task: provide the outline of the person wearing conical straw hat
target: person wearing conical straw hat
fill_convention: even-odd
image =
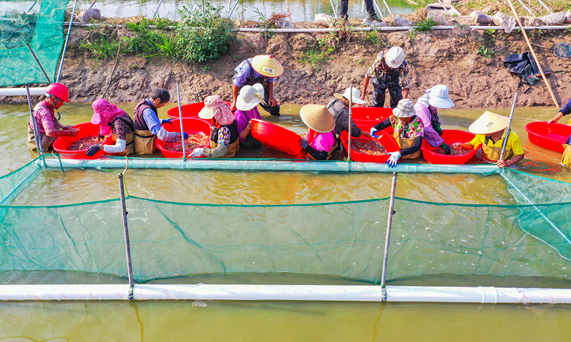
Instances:
[[[400,100],[408,98],[409,89],[410,89],[409,69],[408,64],[405,59],[405,51],[400,47],[393,47],[388,50],[381,51],[378,55],[373,65],[366,71],[362,92],[361,99],[365,100],[367,89],[371,79],[374,87],[374,91],[372,103],[372,107],[383,107],[385,104],[385,92],[388,88],[390,95],[390,108],[395,108]]]
[[[217,95],[213,95],[205,98],[204,102],[205,106],[198,114],[199,118],[207,120],[213,119],[214,125],[211,130],[210,141],[210,148],[195,148],[189,156],[193,158],[205,157],[212,158],[230,158],[234,156],[240,148],[239,141],[239,135],[234,115],[227,104]]]
[[[514,131],[510,131],[505,150],[504,155],[502,160],[500,160],[501,151],[505,137],[506,129],[509,123],[509,118],[487,111],[469,126],[469,131],[477,135],[471,142],[462,144],[458,142],[452,146],[457,147],[461,147],[468,150],[480,145],[482,145],[482,157],[487,161],[494,162],[501,168],[512,165],[520,161],[524,158],[524,154],[519,137]]]
[[[328,160],[336,146],[333,131],[335,127],[335,120],[325,106],[312,104],[301,107],[300,114],[302,120],[309,128],[305,139],[300,139],[300,144],[307,154],[309,159],[318,160]]]
[[[255,84],[252,86],[247,85],[241,88],[237,101],[236,106],[237,109],[234,114],[236,119],[238,131],[240,135],[240,147],[244,149],[250,149],[262,147],[262,144],[254,138],[251,133],[252,123],[251,119],[256,119],[261,120],[261,116],[257,106],[259,104],[265,104],[263,99],[264,95],[264,90],[262,84]]]
[[[393,115],[382,122],[372,127],[369,134],[374,138],[378,137],[377,132],[392,126],[394,131],[394,137],[400,147],[400,151],[394,152],[389,152],[390,157],[387,163],[390,167],[395,167],[401,157],[404,159],[417,159],[421,154],[421,147],[424,136],[424,123],[415,115],[414,102],[409,99],[403,99],[399,101],[397,108],[393,109]]]
[[[277,101],[274,97],[274,80],[283,74],[283,66],[271,55],[259,55],[246,60],[236,67],[233,79],[233,101],[231,105],[232,110],[236,109],[237,98],[240,90],[243,86],[248,85],[261,84],[264,89],[264,100],[267,104],[262,104],[261,107],[272,115],[280,115],[280,107]]]
[[[350,87],[345,90],[344,94],[335,93],[334,98],[328,103],[326,107],[334,118],[335,122],[335,127],[334,132],[337,140],[340,133],[344,131],[349,131],[349,109],[350,101],[351,99],[354,105],[361,105],[367,103],[360,99],[360,93],[358,89]],[[368,136],[369,132],[363,132],[351,119],[351,137],[360,137],[363,133]]]
[[[441,147],[447,155],[451,154],[451,150],[449,146],[446,145],[441,137],[443,131],[439,120],[438,111],[439,108],[450,108],[455,106],[454,102],[449,97],[449,88],[445,85],[437,85],[429,89],[428,89],[424,95],[420,97],[415,105],[416,115],[420,118],[424,125],[424,136],[428,143],[433,147]]]

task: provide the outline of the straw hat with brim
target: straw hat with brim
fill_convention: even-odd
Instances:
[[[271,55],[258,55],[253,58],[251,64],[255,71],[262,75],[266,77],[273,78],[281,76],[283,73],[283,68],[281,64]]]
[[[333,117],[325,106],[321,105],[306,105],[301,108],[300,113],[301,118],[304,123],[310,128],[315,131],[321,133],[327,133],[331,131],[335,128],[335,121]]]
[[[413,101],[409,99],[403,99],[399,101],[398,105],[394,110],[393,108],[393,113],[396,117],[401,118],[408,118],[414,116],[416,113],[414,106],[415,105]]]
[[[352,99],[351,96],[351,87],[350,87],[345,90],[344,94],[334,93],[334,98],[341,100],[344,98],[348,100],[350,100],[355,104],[364,104],[367,102],[362,100],[361,101],[359,89],[353,88],[352,89]]]
[[[509,123],[509,118],[496,114],[492,112],[487,111],[479,117],[475,122],[470,125],[469,131],[475,134],[480,134],[484,135],[488,134],[492,134],[506,129]]]

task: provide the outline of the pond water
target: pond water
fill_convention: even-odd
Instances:
[[[275,341],[307,340],[312,341],[536,341],[568,341],[571,337],[571,307],[543,305],[489,305],[260,302],[207,302],[207,307],[194,307],[191,302],[48,302],[0,303],[0,341],[123,341],[142,340]],[[389,194],[390,175],[354,175],[293,173],[185,172],[170,170],[128,170],[126,177],[130,195],[163,200],[202,203],[279,204],[341,201],[383,197]],[[505,192],[505,186],[496,176],[452,175],[401,175],[396,196],[439,202],[468,203],[512,204],[514,199]],[[28,205],[60,204],[114,198],[118,197],[116,172],[70,170],[63,173],[53,170],[42,174],[30,187],[16,198],[15,204]],[[544,121],[555,115],[553,108],[517,108],[513,128],[519,135],[527,157],[517,166],[520,170],[571,183],[571,177],[566,169],[559,167],[560,154],[542,149],[529,143],[524,127],[529,122],[537,120]],[[25,144],[29,112],[24,105],[1,105],[0,113],[0,175],[7,174],[33,159]],[[465,129],[485,110],[481,109],[455,109],[440,111],[444,129]],[[299,106],[285,104],[282,117],[277,118],[264,114],[264,118],[301,133],[307,130],[299,118]],[[62,123],[75,124],[89,121],[92,114],[90,104],[71,104],[63,108]],[[433,278],[410,279],[392,284],[430,285]],[[541,280],[522,279],[520,286],[542,286]],[[119,104],[126,112],[132,112],[135,104]],[[496,109],[497,114],[509,115],[509,109]],[[124,282],[121,278],[104,280],[111,283]],[[327,283],[348,283],[341,280],[329,279]],[[281,156],[270,151],[265,151],[267,157]],[[160,110],[160,117],[166,117],[166,108]],[[86,277],[85,282],[104,281]],[[444,275],[438,278],[438,284],[447,279]],[[61,276],[62,280],[70,276],[64,272]]]
[[[151,1],[139,0],[99,0],[94,7],[100,9],[103,16],[108,17],[127,17],[141,15],[153,18],[158,6],[158,16],[164,18],[179,19],[179,9],[188,3],[183,0],[163,0],[159,7],[160,0]],[[274,13],[287,13],[286,1],[252,0],[239,0],[232,14],[232,18],[242,20],[264,20],[268,18]],[[324,13],[334,16],[332,2],[338,15],[340,10],[339,0],[289,0],[289,6],[292,22],[313,21],[316,13]],[[385,0],[393,13],[412,13],[418,7],[405,0]],[[366,18],[366,13],[362,8],[362,1],[351,0],[349,4],[348,16],[356,18]],[[232,9],[237,1],[217,0],[209,2],[214,5],[219,5],[224,7],[222,12],[224,16],[228,16],[228,8]],[[388,11],[381,0],[375,0],[381,12],[379,16],[383,17],[388,15]],[[78,0],[78,8],[84,10],[88,8],[92,2],[91,0]],[[73,10],[73,0],[68,5],[68,11]]]

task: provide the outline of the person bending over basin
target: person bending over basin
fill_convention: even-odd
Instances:
[[[98,151],[102,150],[107,153],[125,156],[129,155],[135,152],[134,140],[135,132],[134,123],[131,117],[124,111],[119,108],[114,104],[110,104],[106,99],[97,99],[92,105],[94,112],[91,123],[100,125],[100,135],[105,136],[112,133],[114,145],[110,145],[96,144],[90,147],[86,152],[87,157],[95,155]]]
[[[251,133],[252,123],[251,119],[261,119],[261,115],[257,107],[260,103],[265,104],[264,99],[264,87],[258,83],[252,86],[246,85],[241,88],[236,104],[237,109],[234,113],[239,134],[240,148],[247,149],[259,148],[263,145],[254,138]]]
[[[446,145],[441,137],[443,131],[439,119],[438,112],[438,108],[450,108],[456,105],[450,100],[448,87],[444,85],[436,85],[427,91],[417,102],[414,107],[417,115],[424,124],[424,137],[433,148],[440,147],[444,150],[447,155],[451,155],[451,150],[449,146]]]
[[[326,107],[322,105],[306,105],[301,108],[300,113],[301,119],[309,128],[305,139],[300,139],[300,144],[307,154],[309,159],[316,160],[326,160],[330,158],[333,151],[336,147],[335,138],[333,131],[335,125],[335,121],[333,117]]]
[[[337,143],[339,143],[339,135],[344,131],[349,131],[349,110],[350,98],[353,102],[353,106],[365,104],[366,102],[360,99],[360,93],[358,89],[350,87],[345,90],[344,94],[334,94],[334,99],[331,100],[326,107],[334,118],[335,124],[334,134],[335,134]],[[351,137],[359,137],[363,134],[368,136],[370,132],[363,132],[351,119]]]
[[[189,156],[196,158],[204,156],[210,158],[229,158],[234,156],[240,148],[239,134],[236,120],[229,106],[217,95],[205,97],[205,107],[199,112],[198,116],[203,119],[208,120],[213,119],[214,125],[212,128],[210,138],[210,148],[195,148]]]
[[[390,167],[395,167],[401,157],[404,159],[417,159],[421,154],[421,147],[424,136],[424,123],[415,115],[414,102],[409,99],[404,99],[399,101],[398,106],[393,111],[393,115],[382,122],[372,127],[370,132],[371,136],[377,138],[377,132],[386,128],[392,126],[394,130],[394,137],[400,147],[400,151],[394,152],[389,152],[390,157],[387,163]]]
[[[158,109],[163,107],[170,99],[170,94],[166,89],[156,88],[149,97],[138,104],[134,111],[135,115],[134,119],[135,137],[135,149],[138,154],[150,154],[154,153],[156,146],[155,142],[157,138],[162,141],[169,142],[174,142],[180,138],[181,133],[175,132],[168,132],[161,126],[166,123],[171,123],[171,119],[160,120],[158,117]],[[188,135],[184,133],[184,140],[188,139]]]
[[[53,83],[46,88],[46,98],[35,106],[33,114],[34,119],[36,120],[43,152],[47,152],[52,146],[57,137],[70,136],[75,137],[79,131],[71,126],[62,125],[54,115],[54,111],[60,108],[65,102],[69,102],[68,96],[69,94],[68,89],[65,85],[58,83]],[[30,119],[28,130],[28,134],[27,145],[32,153],[37,153],[37,146],[35,138],[34,125],[32,119]]]
[[[487,111],[469,127],[469,131],[477,135],[471,142],[462,144],[458,143],[454,144],[455,147],[461,147],[468,150],[482,144],[482,156],[486,161],[495,163],[501,168],[512,165],[520,161],[524,158],[524,154],[519,137],[515,132],[510,131],[504,155],[500,161],[501,150],[504,142],[506,129],[509,123],[509,118]]]

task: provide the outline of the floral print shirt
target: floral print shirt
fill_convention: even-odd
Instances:
[[[381,51],[377,56],[376,60],[370,68],[366,71],[365,77],[370,78],[374,78],[382,74],[392,72],[398,70],[399,74],[399,84],[402,89],[409,89],[410,87],[409,69],[408,64],[405,59],[403,62],[397,69],[394,69],[387,65],[385,59],[385,55],[386,51]]]
[[[391,124],[395,132],[395,135],[402,139],[413,139],[417,137],[424,137],[424,125],[420,119],[416,116],[413,116],[410,121],[406,123],[401,120],[394,115],[390,117]]]

